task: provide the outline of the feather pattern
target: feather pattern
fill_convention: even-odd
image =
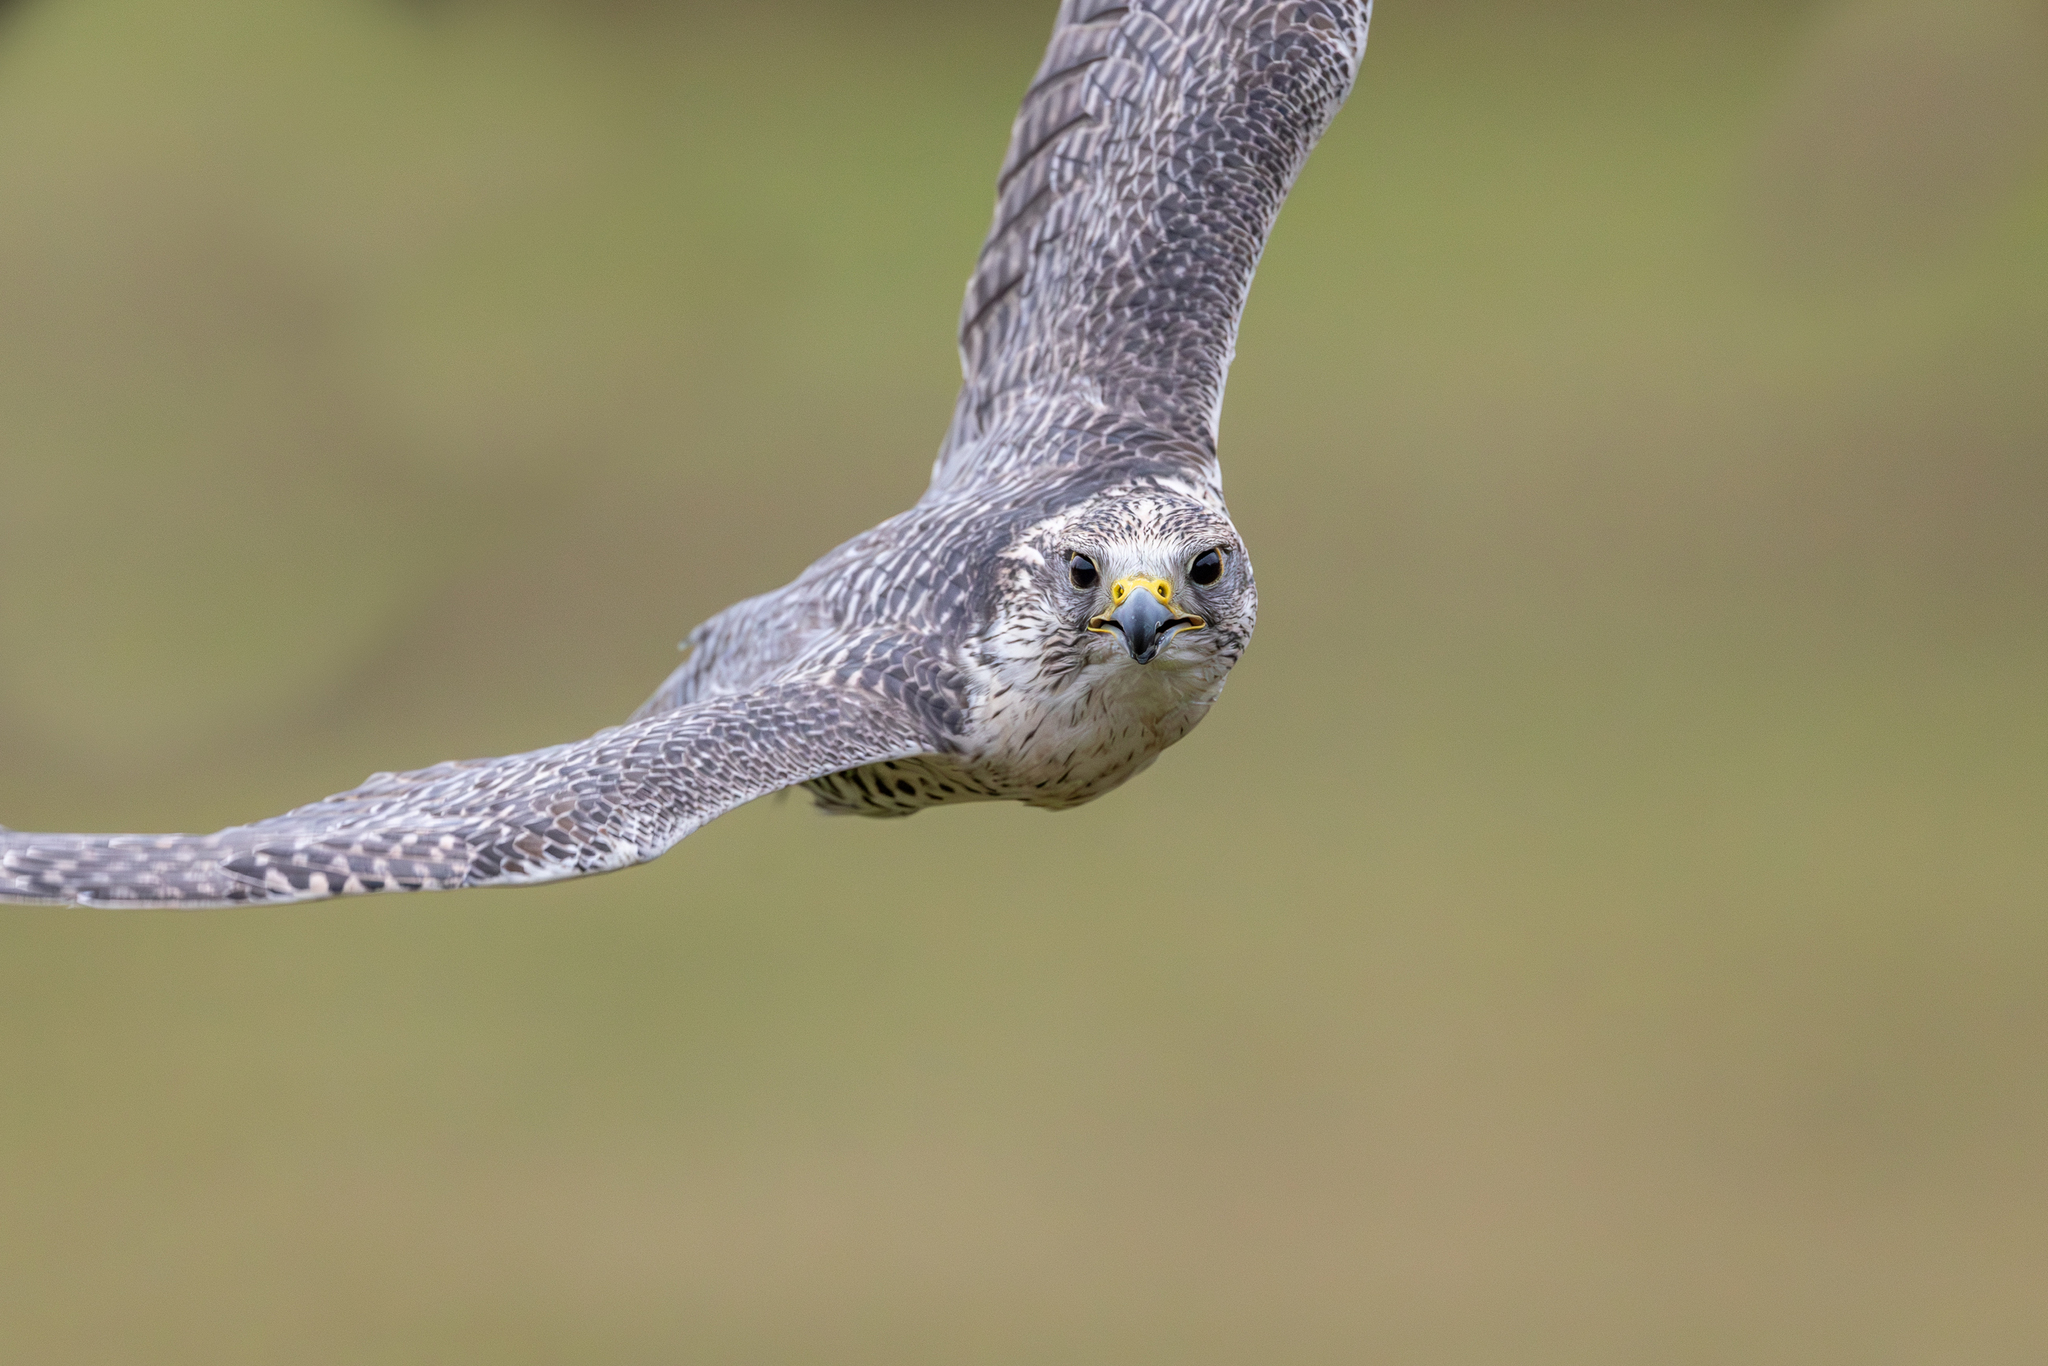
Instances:
[[[13,900],[99,904],[164,904],[189,907],[312,900],[335,895],[545,882],[621,868],[657,856],[704,822],[753,797],[851,765],[922,752],[933,744],[886,695],[838,685],[792,681],[739,698],[718,698],[600,733],[590,739],[505,758],[444,763],[414,772],[376,774],[356,788],[274,818],[204,836],[0,834],[0,896]]]
[[[1181,437],[1213,459],[1217,419],[1241,310],[1272,223],[1294,179],[1356,78],[1370,19],[1370,0],[1291,0],[1254,4],[1175,0],[1131,4],[1064,0],[1047,54],[1021,106],[1001,170],[992,227],[966,292],[959,333],[965,383],[934,482],[969,481],[1030,459],[1029,438],[1063,421],[1091,423],[1105,410]]]

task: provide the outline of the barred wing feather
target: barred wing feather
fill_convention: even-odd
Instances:
[[[1048,454],[1044,432],[1121,416],[1213,454],[1216,423],[1240,314],[1272,224],[1292,183],[1357,76],[1371,16],[1369,0],[1063,0],[1049,50],[1021,106],[999,177],[993,224],[966,291],[959,335],[965,385],[933,478],[936,489],[1007,475]]]
[[[0,830],[0,901],[55,904],[188,907],[308,901],[340,895],[545,882],[609,871],[651,859],[709,820],[755,797],[841,769],[928,752],[935,744],[924,726],[895,699],[838,684],[786,681],[749,694],[719,697],[655,715],[577,742],[504,758],[446,763],[413,772],[376,774],[361,786],[270,819],[208,835],[49,835]]]

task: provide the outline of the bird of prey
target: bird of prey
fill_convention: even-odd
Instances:
[[[647,862],[711,819],[758,796],[801,783],[830,811],[892,817],[952,802],[1007,799],[1057,809],[1084,803],[1136,775],[1203,718],[1250,638],[1257,604],[1251,563],[1221,496],[1217,422],[1241,311],[1269,230],[1294,179],[1355,80],[1367,38],[1371,0],[1062,0],[1047,54],[1023,100],[999,174],[993,224],[967,287],[958,334],[964,381],[927,490],[914,507],[829,552],[784,588],[731,606],[691,632],[684,661],[628,722],[584,740],[518,755],[374,775],[361,786],[276,817],[206,835],[49,835],[0,830],[0,901],[194,907],[554,881]]]

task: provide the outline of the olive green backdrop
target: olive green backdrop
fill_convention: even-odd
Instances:
[[[1209,722],[1136,783],[1076,813],[985,807],[864,823],[775,798],[723,819],[650,868],[555,888],[232,913],[0,910],[0,1358],[34,1363],[1822,1363],[2037,1363],[2048,1352],[2048,9],[2036,0],[1527,4],[1385,0],[1361,83],[1284,214],[1248,312],[1223,429],[1229,495],[1261,574],[1260,634]],[[27,0],[0,13],[0,821],[24,829],[212,830],[350,786],[371,770],[525,749],[614,723],[654,687],[687,628],[915,498],[952,403],[955,316],[1015,101],[1039,57],[1052,0],[690,6],[340,0]]]

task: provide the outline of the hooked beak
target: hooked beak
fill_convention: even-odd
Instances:
[[[1166,580],[1132,577],[1117,580],[1111,587],[1112,611],[1089,620],[1089,630],[1116,635],[1134,661],[1142,665],[1152,661],[1170,638],[1179,631],[1203,628],[1206,624],[1204,618],[1177,610],[1172,601],[1172,587]]]

